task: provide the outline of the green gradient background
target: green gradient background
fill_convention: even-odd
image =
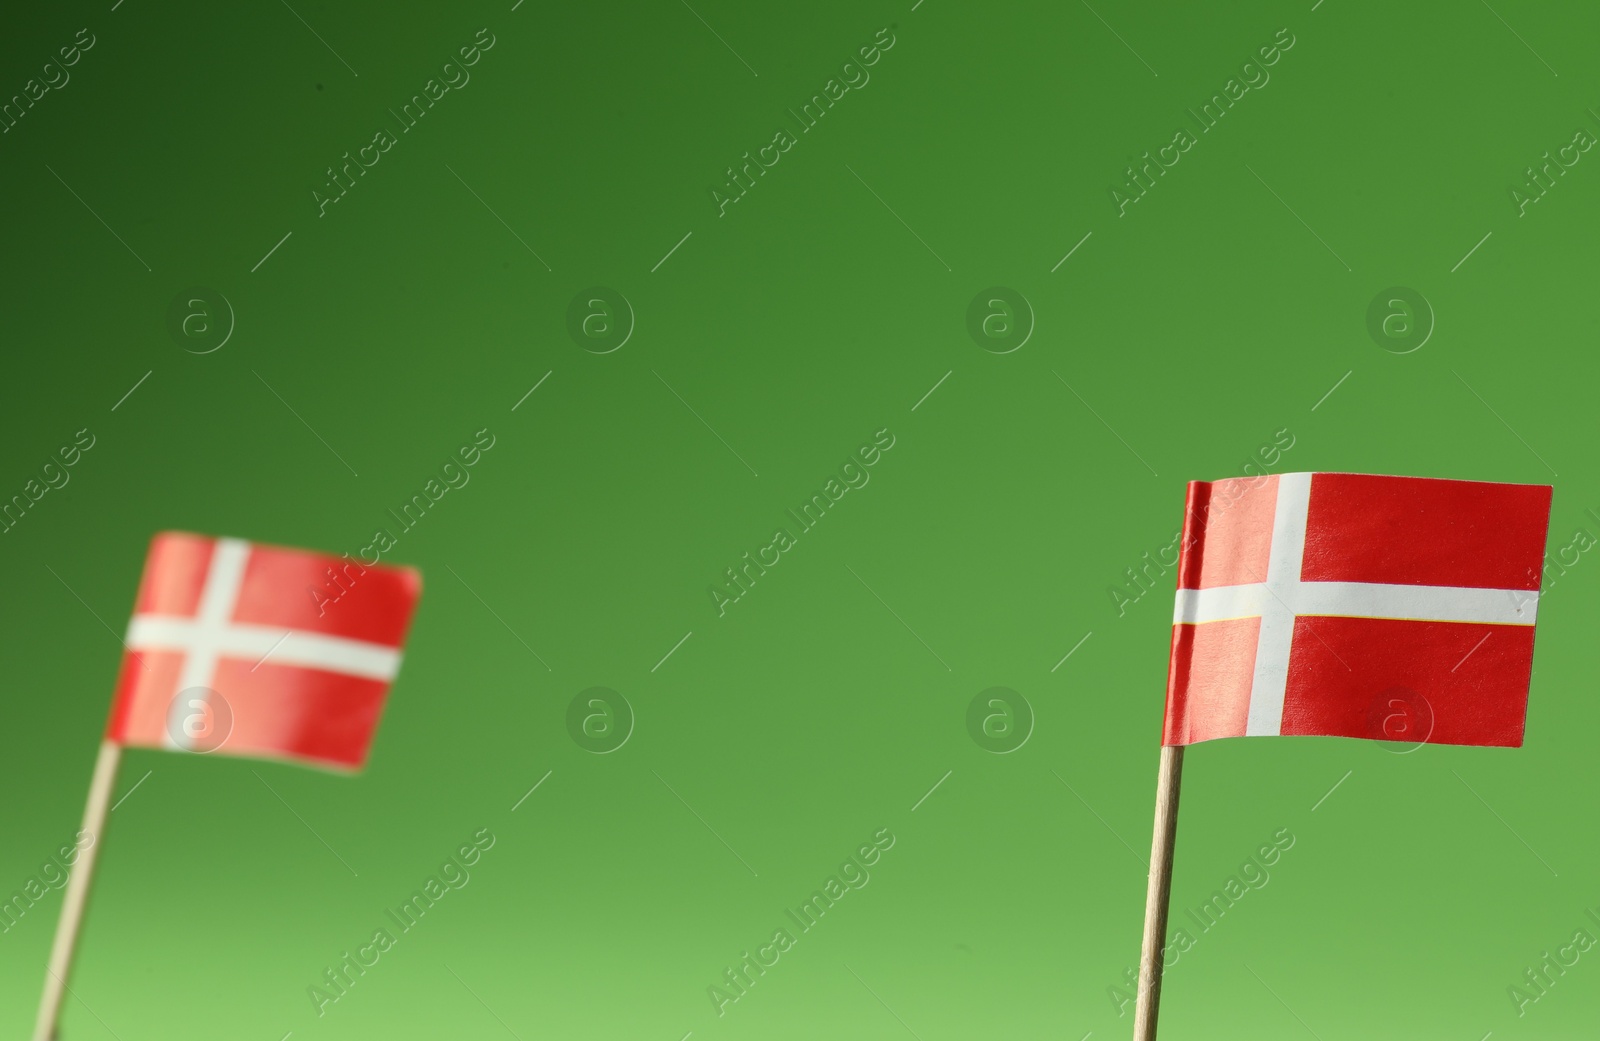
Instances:
[[[499,443],[391,555],[424,570],[427,588],[368,771],[352,779],[268,763],[131,751],[106,845],[63,1028],[67,1039],[555,1037],[610,1039],[1113,1038],[1131,1031],[1106,994],[1137,956],[1171,602],[1161,590],[1117,616],[1106,590],[1178,526],[1185,480],[1233,475],[1282,427],[1297,439],[1280,467],[1555,483],[1552,546],[1598,524],[1600,469],[1592,453],[1599,154],[1589,154],[1522,218],[1509,197],[1528,165],[1596,123],[1595,14],[1524,0],[1406,9],[1379,3],[1111,4],[1082,5],[812,4],[765,10],[713,1],[586,5],[294,5],[355,75],[283,3],[158,5],[130,0],[10,13],[0,51],[0,94],[18,90],[83,25],[98,43],[0,144],[7,223],[2,495],[10,496],[80,427],[99,443],[0,543],[5,699],[0,893],[16,890],[76,827],[121,648],[91,612],[120,634],[152,532],[172,527],[353,552],[480,427]],[[1190,753],[1174,889],[1175,914],[1196,904],[1278,827],[1298,836],[1266,888],[1243,901],[1168,972],[1162,1038],[1590,1038],[1600,1007],[1600,952],[1588,955],[1520,1020],[1505,990],[1600,905],[1600,840],[1594,827],[1597,564],[1585,557],[1546,600],[1524,750],[1418,749],[1327,739],[1220,742]],[[463,891],[451,894],[319,1020],[305,991],[478,828],[499,836]],[[708,587],[880,427],[898,437],[871,477],[720,619]],[[850,895],[719,1019],[705,991],[878,828],[899,841]],[[1108,191],[1283,26],[1298,39],[1271,75],[1121,219]],[[829,116],[720,219],[709,190],[886,24],[898,42]],[[471,75],[321,219],[311,190],[484,25],[498,38]],[[26,1036],[60,903],[54,893],[0,940],[0,1035]],[[981,751],[964,730],[968,701],[994,684],[1020,690],[1038,714],[1033,739],[1010,756]],[[238,329],[220,352],[190,356],[165,331],[167,302],[196,283],[230,298]],[[629,297],[638,327],[620,352],[587,354],[564,331],[568,300],[597,283]],[[616,754],[585,753],[564,730],[568,701],[598,683],[631,699],[637,730]],[[1438,327],[1423,350],[1395,356],[1367,336],[1367,302],[1393,284],[1429,297]],[[980,351],[964,329],[968,301],[993,284],[1025,294],[1038,328],[1015,354]],[[662,385],[664,379],[760,474],[756,477]],[[264,378],[360,476],[354,476],[260,381]]]

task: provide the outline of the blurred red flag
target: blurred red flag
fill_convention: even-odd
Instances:
[[[420,591],[420,575],[415,569],[366,565],[318,553],[180,533],[162,533],[153,539],[126,641],[127,646],[106,736],[118,744],[293,760],[304,764],[352,770],[363,766],[390,686],[398,670],[405,637]]]

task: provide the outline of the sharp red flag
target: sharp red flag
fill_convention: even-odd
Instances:
[[[1226,736],[1317,735],[1472,745],[1521,746],[1523,738],[1537,610],[1552,488],[1539,486],[1335,473],[1299,473],[1190,483],[1180,557],[1163,744],[1180,746]]]
[[[404,640],[420,590],[420,575],[413,569],[364,565],[319,553],[178,533],[163,533],[151,542],[106,736],[117,744],[286,759],[327,767],[353,770],[363,765],[390,686],[398,670]]]

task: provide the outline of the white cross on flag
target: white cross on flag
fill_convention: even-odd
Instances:
[[[1552,491],[1551,487],[1336,473],[1297,473],[1190,483],[1180,556],[1163,745],[1185,745],[1226,736],[1317,735],[1472,745],[1520,746],[1523,739],[1538,600]]]
[[[413,569],[359,564],[346,559],[304,551],[180,533],[162,533],[153,539],[126,641],[127,646],[106,737],[117,744],[286,759],[336,769],[358,769],[364,763],[390,685],[398,671],[404,639],[420,590],[420,575]]]

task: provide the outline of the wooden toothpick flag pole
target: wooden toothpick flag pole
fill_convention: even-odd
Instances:
[[[1164,954],[1184,747],[1166,745],[1161,748],[1153,835],[1134,1027],[1134,1041],[1155,1041],[1164,961]]]
[[[1522,745],[1538,602],[1552,491],[1551,487],[1339,473],[1293,473],[1189,484],[1183,529],[1134,1031],[1135,1041],[1155,1041],[1184,747],[1225,736],[1313,735],[1487,746]]]
[[[268,758],[353,772],[365,763],[420,593],[420,576],[414,569],[363,564],[325,554],[180,533],[163,533],[153,539],[125,644],[127,648],[107,730],[94,771],[79,841],[90,840],[72,866],[45,980],[33,1041],[55,1041],[98,855],[101,848],[122,749],[126,746]]]
[[[63,905],[51,953],[33,1041],[54,1041],[62,1002],[65,995],[77,939],[89,893],[96,856],[100,847],[121,754],[121,746],[110,740],[102,741],[95,767],[79,836],[87,835],[91,842],[79,855],[64,892]]]

